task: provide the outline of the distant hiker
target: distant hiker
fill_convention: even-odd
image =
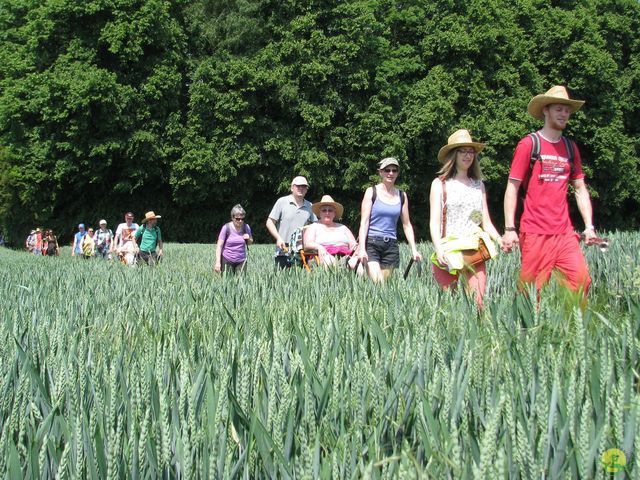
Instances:
[[[36,228],[35,233],[35,244],[32,253],[36,255],[42,255],[43,239],[42,232],[40,228]]]
[[[94,228],[89,227],[86,234],[83,238],[81,244],[82,254],[83,258],[87,259],[91,259],[95,257],[96,253],[96,246],[94,236]]]
[[[82,255],[82,241],[86,235],[85,226],[82,222],[78,226],[78,232],[74,235],[72,247],[71,252],[71,256],[78,256]]]
[[[124,244],[126,240],[124,239],[130,234],[134,234],[138,227],[138,224],[134,222],[134,214],[131,212],[127,212],[124,217],[125,222],[121,223],[117,226],[115,234],[110,246],[110,251],[113,252],[117,249],[121,248]]]
[[[135,238],[139,246],[139,258],[148,265],[155,265],[163,255],[163,243],[160,228],[157,224],[157,220],[162,217],[151,211],[145,213],[145,217],[142,221],[142,225],[135,231]]]
[[[504,199],[505,231],[503,238],[503,249],[508,252],[520,243],[522,258],[520,283],[535,283],[537,290],[548,281],[553,270],[558,270],[563,276],[560,281],[574,291],[581,290],[586,297],[591,280],[580,245],[569,215],[567,196],[569,181],[573,186],[579,211],[585,226],[583,233],[587,244],[596,238],[592,217],[592,206],[589,193],[585,183],[580,152],[576,144],[562,135],[572,113],[581,108],[585,101],[570,99],[565,86],[554,86],[544,94],[535,96],[528,105],[528,113],[545,123],[542,129],[521,139],[514,152]],[[516,209],[520,187],[526,190],[523,213],[520,222],[520,236],[516,231]]]
[[[31,230],[29,235],[28,236],[25,241],[25,248],[29,253],[33,253],[36,243],[36,230],[34,229],[35,230]]]
[[[44,242],[44,250],[47,256],[59,256],[59,247],[58,243],[57,238],[52,230],[48,229],[45,233]]]
[[[438,153],[438,159],[442,164],[437,177],[432,181],[430,192],[430,232],[435,251],[432,257],[432,270],[436,281],[444,289],[455,287],[461,273],[465,280],[468,291],[474,294],[477,305],[481,308],[486,287],[486,268],[484,259],[473,265],[466,264],[463,251],[478,250],[480,242],[490,248],[494,255],[498,252],[492,241],[501,242],[501,237],[491,221],[487,204],[487,198],[479,163],[478,154],[485,148],[485,144],[473,141],[470,133],[463,128],[449,136],[447,145],[443,146]]]
[[[234,273],[244,270],[246,263],[248,245],[253,243],[252,232],[250,226],[245,223],[245,217],[246,213],[242,206],[238,204],[231,209],[231,222],[226,223],[219,232],[216,249],[214,270],[219,273],[224,271]]]
[[[139,249],[134,237],[135,230],[133,229],[124,228],[121,235],[122,239],[121,246],[117,247],[116,251],[121,263],[130,266],[135,266],[139,250]]]
[[[292,181],[290,186],[291,194],[278,199],[269,214],[266,222],[266,226],[269,232],[276,241],[275,262],[278,267],[283,268],[290,266],[287,251],[289,239],[294,230],[307,224],[316,221],[316,217],[313,212],[311,202],[305,200],[305,196],[308,190],[309,184],[304,176],[296,176]]]
[[[378,172],[381,178],[381,182],[367,189],[361,204],[361,220],[359,232],[359,251],[358,255],[362,263],[367,266],[367,270],[370,278],[377,282],[381,282],[388,278],[400,262],[399,247],[397,240],[397,221],[401,220],[406,239],[409,244],[412,259],[419,262],[422,258],[416,247],[414,232],[410,219],[408,202],[406,193],[396,188],[395,183],[399,174],[399,161],[395,158],[389,157],[381,160],[378,166]]]
[[[102,219],[99,222],[99,229],[95,232],[95,236],[94,238],[96,246],[96,251],[98,257],[106,260],[111,258],[111,244],[113,240],[113,234],[111,230],[107,228],[107,224],[106,220]]]

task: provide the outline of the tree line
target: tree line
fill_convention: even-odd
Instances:
[[[163,215],[163,234],[169,241],[212,241],[235,203],[242,203],[259,242],[268,240],[263,224],[275,199],[286,192],[293,175],[304,174],[311,182],[310,201],[328,193],[345,205],[345,223],[356,228],[363,191],[377,179],[376,163],[387,155],[401,160],[400,186],[408,192],[414,224],[420,239],[428,238],[428,186],[439,168],[436,153],[455,129],[465,128],[486,145],[481,161],[494,222],[502,226],[502,199],[512,153],[518,139],[541,126],[525,112],[530,98],[556,84],[566,84],[573,98],[586,100],[585,107],[573,116],[568,134],[579,143],[594,204],[596,226],[601,229],[634,229],[640,225],[639,188],[640,3],[635,0],[347,0],[58,0],[0,0],[0,230],[16,245],[33,226],[51,227],[67,241],[80,221],[95,224],[102,217],[115,225],[126,211],[154,211]]]

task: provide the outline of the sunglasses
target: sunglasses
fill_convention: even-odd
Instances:
[[[323,212],[333,212],[336,211],[332,208],[321,208],[320,211]]]
[[[472,149],[470,150],[458,150],[458,154],[459,153],[464,156],[467,155],[475,155],[476,151]]]
[[[385,168],[382,170],[386,173],[397,173],[398,171],[398,169],[396,168]]]
[[[243,221],[244,219],[244,217],[234,217],[233,219],[236,221]]]

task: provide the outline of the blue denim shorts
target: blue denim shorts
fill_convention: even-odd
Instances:
[[[366,243],[366,249],[369,261],[378,262],[382,268],[395,268],[399,267],[400,260],[399,255],[399,248],[397,240],[389,237],[368,237]]]

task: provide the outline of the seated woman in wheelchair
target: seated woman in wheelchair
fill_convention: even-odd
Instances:
[[[344,225],[335,222],[335,219],[342,217],[344,210],[343,206],[339,203],[334,201],[330,195],[324,195],[320,202],[312,204],[312,209],[319,221],[312,224],[305,228],[304,233],[304,251],[308,254],[311,252],[317,252],[317,260],[320,265],[327,266],[335,265],[337,262],[337,257],[351,255],[357,244],[356,240],[352,232]]]

